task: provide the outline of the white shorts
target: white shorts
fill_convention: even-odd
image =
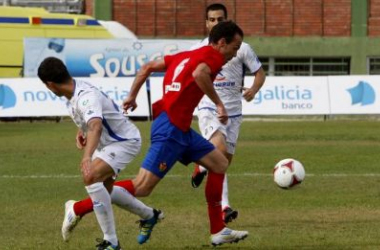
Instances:
[[[96,150],[93,155],[92,159],[98,158],[106,162],[114,171],[116,175],[120,173],[126,166],[128,164],[137,156],[141,149],[141,140],[132,139],[127,141],[117,142],[113,143],[102,148]]]
[[[227,152],[233,155],[235,151],[236,144],[238,139],[240,128],[242,121],[242,116],[233,117],[228,119],[227,125],[220,123],[218,119],[215,111],[206,109],[198,110],[199,128],[201,133],[203,137],[209,140],[216,131],[220,131],[221,133],[225,135],[226,139],[227,147]]]

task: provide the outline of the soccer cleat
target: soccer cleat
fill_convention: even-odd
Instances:
[[[193,175],[192,173],[191,183],[193,188],[198,188],[201,184],[204,178],[207,174],[207,171],[201,171],[200,167],[196,163],[194,170]]]
[[[96,245],[97,249],[98,250],[121,250],[120,244],[118,242],[118,245],[112,245],[112,243],[106,240],[98,239],[96,240],[100,243]]]
[[[215,234],[211,235],[211,244],[214,246],[223,245],[221,244],[227,243],[231,243],[235,242],[236,243],[241,240],[245,239],[248,235],[248,231],[240,231],[232,230],[226,227],[219,232]]]
[[[158,222],[163,219],[164,219],[164,215],[162,211],[154,209],[153,208],[153,212],[154,214],[152,218],[145,220],[141,220],[139,221],[140,225],[140,230],[139,234],[137,238],[137,242],[140,244],[142,244],[146,243],[149,239],[154,227],[156,224]]]
[[[238,211],[236,210],[231,209],[233,208],[228,207],[223,210],[223,215],[224,221],[225,223],[229,223],[236,219],[238,216]]]
[[[81,217],[76,215],[73,208],[76,201],[72,200],[70,200],[65,203],[65,213],[63,222],[62,227],[62,234],[63,240],[67,242],[68,241],[70,237],[72,232],[78,223],[81,219]]]

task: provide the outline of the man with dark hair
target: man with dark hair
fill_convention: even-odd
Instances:
[[[219,150],[215,149],[213,145],[197,133],[190,127],[194,110],[205,93],[215,103],[219,121],[226,125],[228,119],[227,114],[224,106],[214,89],[212,82],[223,65],[235,56],[242,42],[243,36],[242,30],[233,22],[222,22],[215,26],[210,33],[210,45],[194,50],[166,56],[162,59],[150,62],[142,66],[135,79],[129,95],[123,103],[125,111],[133,110],[137,107],[136,98],[141,87],[152,72],[162,72],[166,71],[163,83],[164,94],[162,99],[153,104],[153,112],[154,120],[151,131],[151,145],[136,178],[132,182],[136,196],[148,196],[178,160],[185,165],[195,162],[206,167],[209,171],[206,187],[206,196],[210,225],[211,240],[212,246],[230,242],[236,242],[248,236],[248,232],[231,230],[226,227],[222,217],[221,197],[224,175],[228,166],[228,161]]]
[[[113,185],[115,178],[135,157],[139,153],[141,146],[141,138],[139,130],[123,114],[115,103],[105,94],[90,84],[83,81],[73,79],[62,61],[53,57],[48,57],[38,67],[38,77],[45,83],[46,87],[59,97],[64,96],[67,100],[67,106],[70,116],[79,129],[76,138],[78,148],[84,151],[80,165],[83,179],[87,191],[92,201],[94,210],[99,224],[104,235],[103,239],[97,246],[98,250],[108,249],[106,250],[121,249],[117,238],[111,202],[138,215],[144,220],[157,220],[163,218],[162,212],[148,207],[129,193],[123,188]],[[73,211],[75,201],[68,201],[65,205],[65,218],[63,223],[62,232],[64,240],[68,240],[70,229],[73,229],[80,219]]]
[[[122,186],[132,194],[140,197],[149,196],[155,187],[178,160],[185,165],[191,162],[199,163],[208,168],[209,172],[206,188],[206,198],[208,205],[208,213],[210,222],[211,244],[216,245],[232,242],[237,242],[247,237],[249,232],[228,229],[224,223],[220,201],[224,176],[228,166],[228,161],[219,150],[215,149],[213,145],[190,128],[193,112],[199,101],[205,93],[217,106],[218,118],[222,123],[227,123],[228,117],[225,109],[214,89],[212,82],[216,75],[224,64],[236,55],[243,38],[243,32],[233,21],[217,24],[210,34],[210,45],[194,50],[166,56],[162,59],[150,62],[142,66],[137,74],[129,95],[123,104],[125,112],[133,111],[137,107],[136,97],[142,85],[152,72],[162,72],[166,71],[163,83],[164,94],[161,100],[153,104],[153,112],[154,120],[151,131],[151,146],[135,179],[116,182],[115,185]],[[141,231],[139,240],[141,244],[147,241],[155,223],[145,223],[145,230]],[[92,211],[89,200],[85,199],[80,202],[83,215]]]
[[[214,81],[214,86],[217,93],[226,107],[229,119],[229,123],[225,125],[219,122],[215,112],[216,108],[213,102],[206,96],[201,100],[198,106],[198,115],[199,127],[203,137],[207,139],[225,155],[230,165],[234,154],[242,120],[242,103],[241,99],[242,95],[246,101],[251,101],[264,83],[265,79],[265,73],[261,66],[261,64],[252,48],[247,44],[243,42],[236,56],[226,64],[223,67]],[[206,28],[211,34],[213,27],[219,23],[227,20],[227,10],[225,6],[219,3],[209,5],[206,9]],[[222,203],[223,214],[225,223],[229,223],[238,217],[238,211],[231,208],[228,199],[228,194],[227,175],[224,180],[223,188]],[[207,173],[207,170],[201,166],[197,165],[194,170],[191,181],[194,188],[198,187]],[[245,88],[243,85],[245,70],[248,70],[255,75],[253,85],[249,88]],[[191,49],[199,48],[212,42],[208,37],[195,46]]]

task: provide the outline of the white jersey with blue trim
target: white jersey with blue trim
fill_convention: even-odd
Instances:
[[[214,81],[214,87],[225,107],[229,116],[238,116],[242,114],[242,90],[244,79],[244,73],[245,69],[249,70],[251,73],[255,73],[262,65],[255,53],[249,44],[243,42],[237,53],[237,56],[233,58],[223,66],[221,71],[219,72]],[[205,95],[200,102],[197,109],[216,109],[215,104]],[[208,38],[207,38],[190,48],[193,50],[209,44]]]
[[[74,94],[70,100],[68,100],[66,105],[68,109],[70,116],[76,125],[86,134],[88,128],[87,124],[91,119],[96,118],[102,119],[103,128],[98,148],[101,148],[114,142],[130,140],[141,140],[140,132],[134,124],[130,122],[128,118],[124,116],[119,107],[115,104],[113,100],[94,86],[86,82],[79,80],[74,80],[75,86]]]

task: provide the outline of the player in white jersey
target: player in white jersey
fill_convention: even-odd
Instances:
[[[80,165],[85,187],[92,201],[95,214],[104,236],[97,246],[97,250],[108,249],[121,249],[116,233],[114,218],[111,202],[138,215],[145,219],[156,216],[157,211],[147,206],[120,187],[113,186],[115,178],[135,157],[139,153],[141,146],[141,138],[139,130],[122,113],[112,99],[92,85],[83,81],[73,79],[69,74],[66,67],[61,60],[50,56],[42,62],[38,69],[38,77],[45,83],[46,87],[59,97],[64,96],[67,100],[67,108],[72,119],[79,128],[77,135],[77,147],[84,151]],[[70,232],[76,225],[80,219],[72,210],[74,201],[70,201],[66,203],[65,217],[62,234],[66,241]]]
[[[243,42],[235,57],[225,64],[214,81],[214,86],[227,111],[229,117],[229,121],[227,125],[221,124],[218,120],[215,104],[205,95],[198,106],[198,117],[200,130],[203,136],[214,144],[218,149],[222,151],[229,161],[230,165],[234,154],[237,141],[242,120],[242,101],[243,97],[247,101],[251,101],[264,83],[265,79],[265,73],[260,62],[252,48],[248,44]],[[217,23],[227,20],[227,10],[224,5],[218,3],[209,5],[206,9],[206,27],[209,33]],[[227,174],[224,179],[222,199],[222,206],[225,222],[228,223],[237,218],[238,212],[230,207],[228,196]],[[197,165],[192,176],[192,186],[196,188],[200,185],[204,177],[207,173],[206,169]],[[255,75],[254,82],[250,88],[244,87],[244,80],[245,70],[248,70]],[[199,43],[190,48],[194,49],[210,44],[207,37]]]

